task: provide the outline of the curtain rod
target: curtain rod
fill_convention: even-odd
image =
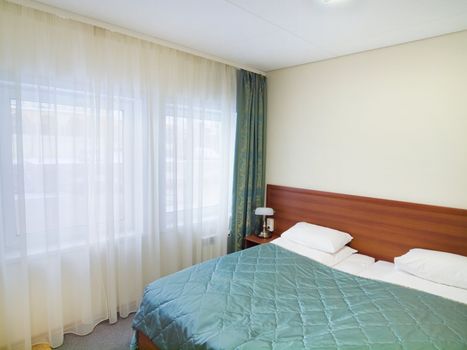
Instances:
[[[6,0],[9,2],[52,14],[65,19],[69,19],[102,28],[107,30],[139,39],[170,48],[190,54],[221,63],[240,69],[242,69],[262,75],[266,76],[266,73],[260,70],[244,65],[240,64],[211,55],[183,46],[145,34],[141,33],[102,21],[81,15],[65,10],[38,2],[34,0]]]

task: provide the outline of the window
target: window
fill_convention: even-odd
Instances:
[[[21,92],[21,98],[9,98],[12,131],[11,138],[12,184],[14,195],[17,230],[11,232],[28,235],[28,253],[38,253],[55,246],[62,249],[83,244],[89,239],[97,241],[106,235],[100,234],[111,226],[116,238],[135,233],[134,211],[125,206],[125,202],[134,200],[133,183],[124,178],[128,175],[124,162],[132,163],[133,144],[124,137],[134,130],[129,112],[134,109],[134,101],[127,99],[113,99],[106,102],[105,109],[94,96],[78,91],[63,90],[58,93],[54,88],[54,100],[47,98],[48,92],[45,88],[38,91],[25,87]],[[10,237],[9,244],[15,244],[15,237]],[[109,193],[113,201],[109,203]]]
[[[207,109],[171,104],[167,107],[162,134],[164,139],[161,171],[163,178],[161,189],[166,228],[182,227],[184,225],[185,215],[193,216],[193,224],[200,224],[215,220],[219,212],[219,207],[225,206],[225,197],[222,192],[230,183],[230,179],[225,178],[226,168],[231,166],[229,160],[225,155],[233,152],[234,127],[226,127],[224,112],[215,108]],[[233,153],[230,159],[233,160]]]

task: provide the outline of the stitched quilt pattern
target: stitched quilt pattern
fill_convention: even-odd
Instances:
[[[467,349],[467,305],[415,290],[383,282],[371,280],[341,272],[271,244],[265,244],[199,264],[153,282],[146,287],[140,308],[133,321],[133,327],[148,336],[161,349],[382,349]]]

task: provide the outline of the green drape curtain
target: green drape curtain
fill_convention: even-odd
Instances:
[[[233,198],[231,230],[228,242],[228,252],[233,252],[242,249],[244,236],[258,230],[258,221],[254,214],[255,208],[264,205],[266,146],[266,77],[244,70],[239,70],[237,80],[237,119],[235,153],[233,187]]]

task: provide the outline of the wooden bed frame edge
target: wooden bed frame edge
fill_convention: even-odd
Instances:
[[[136,331],[136,335],[138,350],[161,350],[151,341],[152,340],[148,337],[143,333],[139,331]]]

